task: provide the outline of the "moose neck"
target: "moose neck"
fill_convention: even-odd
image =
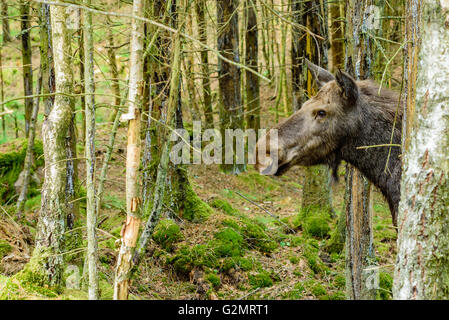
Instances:
[[[360,121],[356,136],[350,136],[342,142],[342,146],[340,150],[342,159],[350,163],[360,171],[376,186],[380,189],[388,202],[393,216],[393,220],[395,220],[400,194],[400,179],[401,173],[400,148],[396,146],[389,147],[393,127],[393,123],[387,120],[378,110],[372,111],[372,108],[367,108],[362,106],[359,116]],[[400,124],[394,129],[393,144],[401,144]]]

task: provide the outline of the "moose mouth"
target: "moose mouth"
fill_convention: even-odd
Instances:
[[[276,176],[281,176],[289,170],[292,166],[291,162],[287,163],[285,163],[279,166],[277,170],[274,174]]]

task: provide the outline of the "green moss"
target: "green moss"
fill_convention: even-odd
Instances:
[[[0,200],[3,200],[3,203],[8,203],[15,194],[14,184],[18,178],[22,170],[26,154],[27,143],[27,139],[17,139],[9,142],[5,145],[2,146],[2,152],[0,152]],[[41,141],[37,140],[36,139],[34,148],[35,162],[31,172],[33,172],[38,167],[43,166],[44,162],[42,155],[43,155],[43,146]],[[32,197],[38,194],[35,183],[31,180],[29,190],[28,197]]]
[[[12,248],[10,244],[6,241],[2,239],[0,239],[0,260],[5,256],[11,252]]]
[[[169,219],[162,219],[155,228],[153,235],[153,240],[158,244],[168,251],[172,251],[175,243],[179,241],[183,238],[179,227],[176,223]]]
[[[211,273],[206,276],[206,280],[216,289],[217,288],[221,285],[221,280],[219,276],[215,274]]]
[[[231,257],[242,256],[244,249],[243,245],[244,241],[243,236],[237,231],[231,228],[227,228],[219,232],[215,233],[214,237],[215,237],[216,241],[214,242],[215,246],[215,253],[220,257]]]
[[[106,280],[102,279],[99,281],[100,296],[101,300],[112,300],[113,298],[113,294],[114,290],[112,285],[107,282]]]
[[[242,229],[244,235],[249,245],[256,248],[260,251],[264,253],[270,253],[274,251],[278,247],[278,243],[269,237],[265,231],[265,227],[261,225],[246,221]]]
[[[346,282],[346,280],[344,276],[342,275],[337,275],[334,279],[334,286],[340,289],[341,289],[345,288]]]
[[[391,275],[389,273],[385,272],[380,272],[379,275],[379,287],[380,287],[377,291],[377,299],[384,300],[391,300],[392,298],[392,293],[393,279]]]
[[[267,272],[263,272],[253,275],[249,275],[248,280],[249,278],[249,283],[251,284],[253,288],[257,288],[270,287],[273,285],[273,281],[270,276]]]
[[[321,211],[320,212],[313,214],[307,216],[304,221],[304,230],[308,235],[313,236],[319,238],[324,238],[328,236],[330,231],[330,225],[329,227],[330,218],[329,214],[325,212]]]
[[[338,291],[330,295],[330,300],[346,300],[346,295],[345,293],[341,291]]]
[[[236,216],[240,215],[240,212],[234,208],[232,206],[229,202],[223,199],[218,198],[214,198],[210,203],[212,207],[219,209],[226,213],[226,214]]]
[[[306,243],[303,248],[303,255],[307,262],[310,269],[316,274],[320,274],[327,270],[328,269],[321,260],[318,254],[318,249],[309,243]]]
[[[297,264],[300,260],[300,258],[296,256],[290,256],[289,259],[292,264]]]
[[[182,217],[190,221],[195,222],[201,222],[205,220],[213,213],[213,209],[206,203],[200,199],[196,193],[192,188],[189,183],[185,190],[185,195],[183,204],[184,208],[182,215]]]
[[[194,267],[201,267],[218,268],[219,264],[216,256],[209,246],[202,245],[195,245],[194,247],[190,248],[186,246],[181,247],[175,255],[166,258],[166,262],[171,265],[172,265],[175,271],[176,272],[181,275],[187,276]]]
[[[49,254],[49,249],[40,248],[42,249],[34,249],[31,259],[29,261],[21,271],[12,277],[20,282],[20,284],[26,291],[38,293],[45,296],[50,297],[56,297],[57,293],[61,293],[61,287],[57,284],[50,287],[48,283],[48,274],[43,262],[46,258],[43,258]]]

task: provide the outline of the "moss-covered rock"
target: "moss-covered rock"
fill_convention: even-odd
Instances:
[[[168,251],[172,251],[175,243],[183,239],[179,226],[176,223],[169,219],[164,219],[159,222],[154,231],[153,236],[153,240],[163,248]]]

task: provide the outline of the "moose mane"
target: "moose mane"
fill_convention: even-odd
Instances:
[[[403,111],[400,107],[399,95],[397,92],[384,88],[379,91],[380,86],[372,80],[363,80],[357,82],[360,92],[364,97],[368,105],[372,108],[374,112],[379,112],[383,116],[385,120],[389,122],[394,123],[396,116],[395,129],[401,130],[402,126],[402,119]]]

